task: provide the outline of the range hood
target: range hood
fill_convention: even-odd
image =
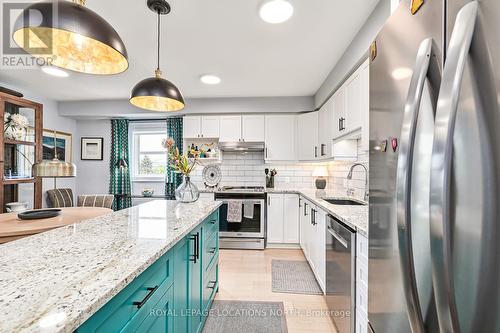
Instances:
[[[265,150],[265,146],[264,142],[220,142],[219,145],[219,149],[222,151],[232,152],[239,151],[257,152],[261,152]]]

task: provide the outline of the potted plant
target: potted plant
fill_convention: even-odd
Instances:
[[[199,199],[199,189],[190,181],[190,174],[198,163],[198,161],[201,151],[190,149],[189,153],[181,154],[178,147],[177,147],[173,138],[168,138],[161,143],[168,152],[168,162],[177,174],[178,173],[183,174],[183,182],[175,191],[175,199],[182,202],[193,202]]]

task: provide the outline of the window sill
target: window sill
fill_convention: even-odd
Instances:
[[[137,178],[132,178],[131,181],[132,183],[139,182],[144,182],[159,183],[163,183],[164,181],[164,177],[135,177]]]

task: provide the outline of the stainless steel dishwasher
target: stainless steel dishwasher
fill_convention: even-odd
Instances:
[[[326,291],[325,295],[327,304],[329,309],[329,314],[338,333],[352,333],[355,329],[355,292],[356,232],[352,229],[331,215],[327,215],[326,228]]]

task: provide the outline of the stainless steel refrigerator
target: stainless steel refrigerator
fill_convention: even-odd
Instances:
[[[380,32],[371,51],[370,79],[370,194],[368,316],[370,329],[376,333],[435,332],[500,332],[500,71],[500,0],[425,0],[417,11],[412,14],[410,1],[404,0]],[[418,1],[412,2],[416,9]]]

